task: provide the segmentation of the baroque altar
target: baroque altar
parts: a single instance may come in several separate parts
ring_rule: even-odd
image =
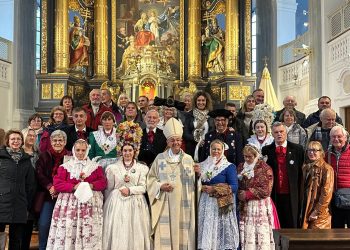
[[[152,99],[156,96],[163,97],[174,96],[179,100],[181,93],[204,89],[209,91],[217,105],[221,105],[227,101],[239,102],[254,89],[255,79],[251,72],[251,0],[82,0],[42,0],[41,13],[41,60],[40,71],[37,75],[37,80],[40,87],[38,111],[45,112],[57,104],[60,98],[65,95],[72,95],[78,105],[88,101],[88,93],[93,88],[108,87],[115,90],[115,99],[122,90],[134,101],[138,96],[144,95]]]

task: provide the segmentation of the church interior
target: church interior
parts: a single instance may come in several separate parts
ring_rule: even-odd
[[[186,95],[194,96],[198,90],[203,90],[210,94],[214,108],[223,108],[226,103],[234,103],[238,111],[254,90],[261,89],[265,92],[265,102],[271,106],[274,112],[282,110],[286,96],[294,96],[295,108],[307,116],[317,111],[320,97],[327,96],[331,101],[331,108],[341,117],[345,130],[350,131],[350,0],[60,0],[0,0],[0,8],[11,5],[13,20],[9,22],[13,34],[12,38],[2,37],[1,31],[4,27],[0,26],[0,104],[1,110],[0,129],[22,129],[27,126],[28,118],[37,113],[47,120],[52,108],[58,105],[64,96],[71,96],[76,107],[89,103],[89,93],[94,89],[109,89],[114,103],[123,94],[136,103],[141,95],[153,100],[157,97],[183,101]],[[340,237],[349,239],[348,232],[342,231]],[[319,234],[319,238],[330,236]]]
[[[4,119],[0,120],[0,128],[23,127],[30,114],[35,111],[47,115],[51,108],[57,104],[62,96],[71,95],[78,104],[86,103],[91,88],[100,88],[103,83],[112,91],[114,98],[124,91],[133,101],[142,94],[150,98],[174,96],[178,100],[185,91],[192,93],[202,88],[211,94],[216,107],[221,107],[227,102],[233,102],[240,106],[245,97],[260,85],[264,68],[268,69],[273,91],[277,98],[275,110],[280,109],[284,96],[296,95],[297,109],[308,115],[317,109],[317,99],[324,94],[332,99],[332,108],[343,117],[345,126],[350,127],[350,106],[349,35],[348,15],[350,7],[349,1],[287,0],[270,1],[246,0],[196,0],[192,1],[178,0],[39,0],[26,1],[14,1],[13,41],[1,38],[0,49],[0,102]]]

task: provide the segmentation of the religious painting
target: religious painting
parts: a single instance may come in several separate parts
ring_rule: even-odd
[[[130,74],[136,70],[140,73],[144,72],[158,74],[173,74],[179,78],[180,72],[180,49],[181,17],[180,8],[183,0],[117,0],[117,21],[116,30],[117,36],[116,41],[117,45],[116,54],[116,61],[117,71],[119,75],[123,75]]]
[[[156,91],[156,85],[152,79],[145,79],[142,84],[140,90],[140,96],[146,96],[150,100],[154,99],[157,94]]]
[[[87,19],[90,13],[88,9],[83,7],[75,1],[70,1],[69,8],[69,27],[70,25],[69,34],[69,71],[79,73],[86,75],[86,67],[89,66],[89,59],[88,48],[90,45],[90,40],[87,34]]]
[[[208,77],[218,75],[223,75],[225,69],[224,66],[225,34],[226,21],[225,10],[225,4],[226,4],[224,0],[203,0],[202,3],[202,56],[202,63],[203,67],[202,72],[204,77]]]

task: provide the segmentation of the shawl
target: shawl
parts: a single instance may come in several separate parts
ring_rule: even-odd
[[[111,134],[106,134],[103,128],[101,128],[97,131],[93,132],[97,145],[103,150],[105,154],[107,154],[114,150],[116,150],[117,142],[116,134],[116,130],[117,129],[113,128]]]
[[[208,182],[213,178],[216,176],[225,169],[231,164],[223,154],[218,160],[214,157],[208,156],[208,158],[200,164],[201,168],[201,180],[204,182]]]
[[[55,151],[51,146],[48,150],[51,155],[52,155],[54,162],[52,172],[52,177],[56,175],[57,174],[57,170],[60,165],[63,160],[65,154],[66,155],[68,151],[65,148],[60,152],[59,153]]]
[[[233,199],[233,195],[232,191],[231,186],[226,183],[220,183],[213,186],[214,190],[213,194],[211,195],[216,198],[217,198],[217,201],[220,212],[224,212],[225,213],[232,210]]]
[[[21,148],[19,151],[15,151],[10,148],[11,147],[6,147],[6,149],[9,154],[13,160],[17,163],[18,163],[18,162],[21,158],[23,154],[23,152]]]
[[[83,160],[80,160],[76,157],[75,152],[75,146],[73,146],[72,150],[73,156],[69,161],[61,165],[63,168],[67,170],[70,174],[70,178],[73,179],[73,178],[77,180],[84,179],[91,175],[99,166],[99,164],[89,159],[88,154],[90,147],[89,145],[87,149]]]
[[[207,115],[209,111],[207,110],[202,111],[196,108],[194,109],[193,110],[193,115],[197,124],[196,128],[195,128],[193,133],[195,142],[199,142],[204,136],[204,125],[208,118],[208,115]]]
[[[249,164],[246,162],[244,162],[243,168],[240,174],[238,174],[238,179],[241,180],[242,180],[243,176],[246,176],[248,180],[254,177],[254,168],[256,164],[259,159],[259,156],[257,156],[251,164]]]

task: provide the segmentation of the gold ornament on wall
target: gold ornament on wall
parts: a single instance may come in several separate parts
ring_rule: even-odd
[[[230,85],[229,88],[229,100],[242,100],[248,95],[251,93],[250,88],[250,86],[242,86],[242,82],[239,86],[234,85]]]
[[[41,98],[44,99],[51,99],[51,84],[49,83],[42,83],[41,86]]]
[[[70,85],[68,85],[67,90],[67,94],[73,98],[74,98],[74,86]]]
[[[53,99],[61,99],[64,95],[64,83],[54,83],[53,86]]]
[[[225,86],[221,88],[221,101],[225,101],[227,97],[227,91],[226,86]]]

